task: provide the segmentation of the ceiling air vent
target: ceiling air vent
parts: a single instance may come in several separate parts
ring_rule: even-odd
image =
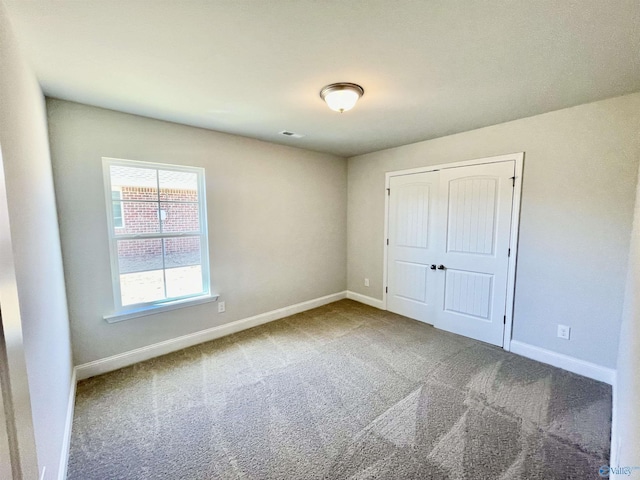
[[[302,138],[304,135],[299,134],[285,130],[278,132],[282,135],[294,138]]]

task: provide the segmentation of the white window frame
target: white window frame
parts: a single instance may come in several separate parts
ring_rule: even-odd
[[[204,168],[131,160],[102,157],[103,172],[111,266],[113,295],[114,299],[114,314],[104,315],[104,319],[111,323],[192,305],[200,304],[217,300],[218,295],[211,295],[206,200],[205,172]],[[199,231],[189,232],[168,232],[132,234],[116,234],[113,219],[113,204],[110,166],[120,166],[158,170],[186,172],[197,174],[198,182],[198,195]],[[122,304],[117,242],[121,240],[162,239],[188,236],[199,237],[201,247],[201,266],[203,289],[200,293],[123,306]],[[122,208],[123,222],[124,226],[124,208]],[[159,192],[158,184],[158,203],[160,203]]]

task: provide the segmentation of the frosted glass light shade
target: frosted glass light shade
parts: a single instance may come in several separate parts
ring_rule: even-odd
[[[351,109],[354,107],[358,100],[364,93],[363,88],[358,85],[350,83],[338,83],[334,84],[328,85],[321,90],[320,95],[330,108],[335,111],[342,113]]]

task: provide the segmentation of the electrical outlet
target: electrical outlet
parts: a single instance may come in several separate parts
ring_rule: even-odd
[[[365,287],[369,287],[370,285],[369,280],[370,279],[366,278],[364,280],[364,285]]]
[[[222,313],[226,311],[226,306],[224,301],[220,301],[219,303],[218,301],[218,313]]]
[[[565,325],[561,325],[559,324],[557,328],[557,336],[560,338],[568,340],[570,339],[570,335],[571,327]]]

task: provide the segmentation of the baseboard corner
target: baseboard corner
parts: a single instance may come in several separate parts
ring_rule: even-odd
[[[346,298],[380,309],[385,310],[383,301],[378,299],[347,290],[346,294]]]
[[[510,351],[513,353],[575,373],[613,386],[615,384],[616,370],[563,354],[515,340],[511,340],[510,345]]]

